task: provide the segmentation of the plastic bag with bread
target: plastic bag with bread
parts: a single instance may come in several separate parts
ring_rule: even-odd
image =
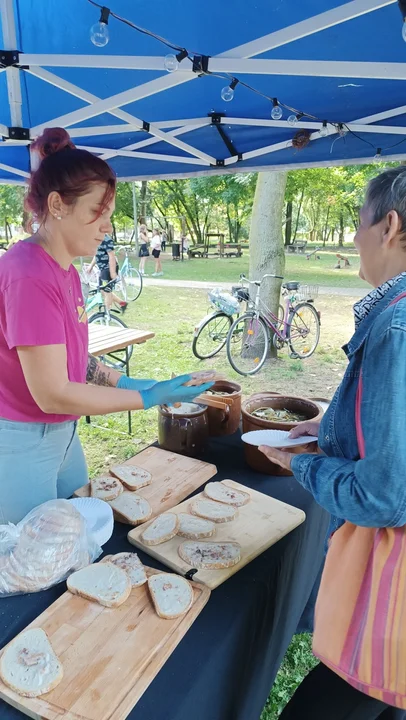
[[[49,501],[35,508],[17,525],[0,525],[0,598],[12,595],[35,592],[47,589],[64,580],[73,572],[84,567],[93,562],[99,557],[102,551],[92,537],[88,535],[84,518],[70,502],[61,499]]]

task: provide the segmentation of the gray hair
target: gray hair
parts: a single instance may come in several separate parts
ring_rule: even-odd
[[[402,233],[406,233],[406,166],[399,166],[399,167],[387,169],[369,182],[366,193],[365,204],[372,212],[372,226],[378,223],[391,211],[396,211],[400,219]]]

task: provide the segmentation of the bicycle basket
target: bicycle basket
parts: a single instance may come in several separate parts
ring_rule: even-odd
[[[239,311],[239,304],[237,299],[233,297],[230,293],[224,291],[219,288],[215,288],[208,293],[208,297],[210,302],[218,309],[230,316]]]
[[[309,285],[303,284],[298,288],[297,295],[298,299],[303,300],[313,300],[318,297],[319,287],[318,285]]]

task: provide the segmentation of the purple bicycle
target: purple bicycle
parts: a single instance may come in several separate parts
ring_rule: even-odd
[[[282,285],[282,294],[285,298],[285,308],[279,306],[278,317],[273,314],[260,295],[260,290],[263,280],[268,277],[283,280],[283,277],[272,274],[265,274],[261,280],[250,281],[242,274],[241,281],[246,282],[255,289],[253,297],[251,293],[247,312],[237,318],[230,328],[227,338],[227,357],[234,370],[242,375],[253,375],[261,369],[268,355],[271,341],[278,350],[288,344],[290,351],[290,357],[303,359],[312,356],[318,344],[320,335],[320,314],[313,305],[314,299],[318,293],[318,286],[303,286],[298,282],[287,282]]]

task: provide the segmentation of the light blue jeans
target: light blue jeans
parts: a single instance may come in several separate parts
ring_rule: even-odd
[[[35,507],[49,500],[71,497],[74,491],[88,482],[88,472],[82,447],[76,431],[76,422],[67,422],[50,424],[15,422],[0,418],[0,524],[18,522]]]

